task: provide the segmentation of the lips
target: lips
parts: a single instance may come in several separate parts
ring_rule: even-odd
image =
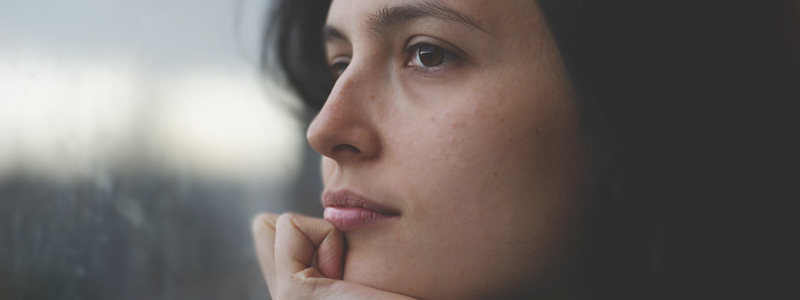
[[[389,207],[376,203],[371,200],[350,191],[343,190],[341,191],[329,191],[324,194],[323,203],[326,208],[324,212],[324,219],[343,231],[348,231],[375,226],[385,222],[399,217],[399,212]]]

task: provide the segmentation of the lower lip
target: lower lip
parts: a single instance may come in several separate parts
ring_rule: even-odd
[[[356,207],[327,207],[324,212],[324,219],[332,224],[342,231],[348,231],[373,226],[391,219],[397,217],[396,215],[390,215],[379,213],[374,211]]]

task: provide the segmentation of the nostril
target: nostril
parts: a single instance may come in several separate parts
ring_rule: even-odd
[[[360,154],[362,150],[360,150],[354,146],[347,144],[341,144],[332,148],[332,151],[335,155],[335,153],[348,152],[352,152],[356,154]]]

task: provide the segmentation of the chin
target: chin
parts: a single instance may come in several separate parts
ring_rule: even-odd
[[[453,281],[446,279],[451,277],[439,271],[449,269],[426,261],[418,252],[413,255],[402,255],[395,253],[364,251],[360,249],[348,249],[345,261],[344,281],[356,283],[382,290],[403,295],[422,300],[430,299],[445,300],[454,299],[452,300],[489,299],[493,297],[475,296],[479,294],[477,290],[473,290],[476,286],[466,286],[458,287],[453,285]]]
[[[408,271],[399,267],[403,265],[397,259],[389,259],[385,254],[383,255],[376,251],[361,251],[368,249],[358,248],[353,249],[349,248],[345,257],[344,276],[343,280],[364,285],[378,289],[410,296],[418,296],[419,288],[415,288],[419,282],[413,282],[412,279],[416,276],[409,276]]]
[[[395,244],[376,242],[372,239],[367,243],[359,243],[359,239],[348,237],[348,242],[344,266],[344,281],[356,283],[382,290],[421,299],[440,299],[436,296],[433,273],[430,269],[426,270],[426,266],[417,254],[411,255],[407,252],[408,248],[398,245],[398,239],[394,239]]]

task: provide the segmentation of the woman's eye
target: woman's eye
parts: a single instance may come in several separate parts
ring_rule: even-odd
[[[348,66],[351,61],[350,57],[340,56],[332,60],[330,64],[330,69],[332,74],[335,78],[339,78],[344,72],[347,68]]]
[[[439,66],[447,62],[452,59],[452,53],[440,47],[428,44],[424,44],[413,47],[413,58],[409,61],[409,65],[413,66],[430,68]]]
[[[432,67],[440,65],[444,62],[445,55],[444,50],[438,47],[433,46],[429,45],[423,45],[418,48],[416,58],[420,65],[428,67]]]
[[[340,77],[344,72],[349,64],[349,62],[339,62],[331,65],[331,71],[336,78]]]

